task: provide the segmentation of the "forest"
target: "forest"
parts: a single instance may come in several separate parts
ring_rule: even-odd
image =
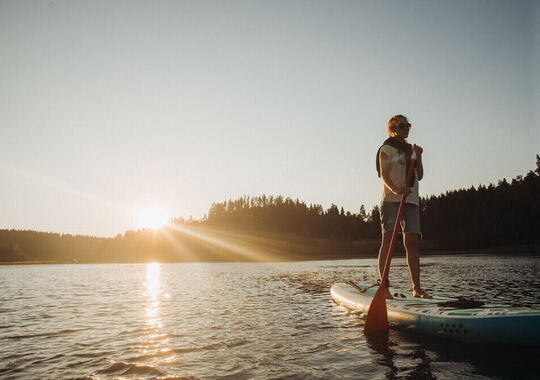
[[[113,238],[108,238],[33,231],[0,230],[0,262],[7,263],[31,262],[36,263],[77,263],[130,262],[259,261],[329,259],[364,257],[376,257],[380,235],[379,210],[377,206],[368,212],[362,204],[355,214],[333,204],[326,210],[320,205],[280,196],[245,197],[212,204],[206,216],[200,220],[174,218],[167,227],[157,230],[128,231]],[[498,247],[516,247],[515,251],[520,253],[537,252],[540,245],[540,173],[531,171],[524,176],[518,176],[509,182],[505,178],[494,184],[449,191],[443,194],[420,199],[422,233],[421,252],[444,253],[461,251],[486,252]]]

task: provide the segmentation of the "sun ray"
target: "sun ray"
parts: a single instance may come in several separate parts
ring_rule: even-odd
[[[182,261],[189,262],[199,262],[200,258],[190,247],[179,239],[177,235],[176,235],[171,232],[175,229],[169,225],[167,228],[162,229],[163,236],[173,245],[173,251],[176,256],[182,255]]]
[[[17,167],[8,163],[0,161],[0,166],[3,170],[8,171],[17,176],[41,185],[47,187],[60,191],[66,194],[72,195],[82,199],[85,199],[111,207],[126,214],[131,214],[132,212],[129,208],[121,206],[113,202],[90,193],[82,191],[76,188],[67,185],[54,182],[48,179],[43,178],[29,169]]]
[[[244,239],[241,239],[225,232],[221,231],[211,230],[203,228],[189,227],[182,225],[175,225],[173,228],[187,235],[200,240],[216,247],[224,249],[220,255],[229,261],[231,257],[227,257],[226,252],[229,251],[233,252],[241,258],[251,261],[266,262],[276,261],[276,255],[260,244],[255,244]]]

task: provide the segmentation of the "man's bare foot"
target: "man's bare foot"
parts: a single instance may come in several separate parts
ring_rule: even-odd
[[[425,299],[431,299],[432,297],[432,296],[426,293],[422,290],[416,291],[417,290],[413,290],[413,297]]]

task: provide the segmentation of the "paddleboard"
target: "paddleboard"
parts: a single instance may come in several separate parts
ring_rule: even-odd
[[[430,299],[421,299],[406,295],[406,298],[396,298],[387,300],[388,321],[390,328],[408,332],[470,343],[508,344],[521,345],[540,346],[540,309],[509,307],[483,307],[464,309],[454,307],[440,306],[455,299],[439,297]],[[372,299],[378,287],[361,284],[338,283],[331,286],[331,296],[335,302],[365,317]]]

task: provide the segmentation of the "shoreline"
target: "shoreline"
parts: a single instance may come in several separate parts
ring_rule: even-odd
[[[449,256],[540,256],[540,245],[521,245],[517,246],[511,246],[495,247],[483,249],[461,250],[437,251],[421,251],[419,256],[424,257]],[[263,263],[311,261],[332,261],[362,259],[376,259],[378,255],[363,255],[346,253],[342,254],[328,254],[324,253],[314,255],[310,257],[303,255],[294,255],[279,257],[274,260],[255,261],[253,260],[241,260],[231,257],[231,260],[170,261],[157,261],[163,263]],[[156,261],[150,259],[146,261],[117,261],[83,262],[51,261],[30,261],[0,262],[0,266],[27,265],[43,265],[66,264],[142,264]],[[394,258],[406,258],[404,252],[394,252]]]

